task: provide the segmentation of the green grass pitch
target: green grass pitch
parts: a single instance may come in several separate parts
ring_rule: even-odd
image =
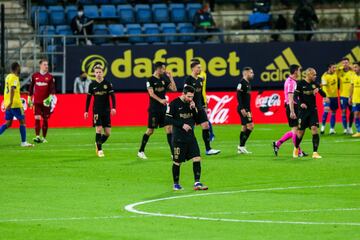
[[[202,167],[202,181],[210,187],[207,192],[193,192],[192,187],[193,181],[192,162],[182,164],[180,181],[185,190],[173,193],[170,155],[164,131],[160,129],[150,138],[146,153],[149,159],[145,161],[138,159],[136,155],[145,127],[112,128],[113,134],[104,146],[105,158],[101,159],[95,156],[93,128],[62,129],[49,129],[48,144],[40,144],[30,149],[19,148],[19,129],[10,129],[0,136],[0,240],[22,239],[50,240],[61,239],[240,239],[321,239],[360,239],[360,140],[339,134],[341,130],[339,125],[335,136],[321,136],[319,152],[324,159],[315,160],[308,158],[292,159],[292,145],[289,141],[283,145],[277,158],[272,154],[271,142],[289,129],[284,125],[257,125],[247,144],[248,150],[253,151],[252,155],[237,155],[236,148],[238,143],[240,126],[230,125],[226,126],[214,126],[216,138],[212,144],[214,148],[222,149],[222,153],[216,156],[203,156]],[[135,210],[158,215],[144,215],[126,211],[126,205],[155,199],[165,199],[134,206]],[[302,145],[305,152],[312,153],[311,137],[308,130]],[[200,129],[196,129],[201,151],[203,147]],[[28,138],[33,137],[33,130],[28,128]]]

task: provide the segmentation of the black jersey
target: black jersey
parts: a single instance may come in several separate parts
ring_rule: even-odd
[[[86,112],[88,112],[89,104],[90,104],[91,96],[94,96],[93,111],[94,113],[99,114],[105,113],[110,111],[110,101],[109,96],[112,95],[113,101],[113,108],[115,108],[115,101],[113,96],[114,91],[112,85],[109,81],[103,80],[103,81],[99,83],[96,81],[92,81],[89,86],[88,97],[86,107]]]
[[[152,76],[152,77],[148,79],[146,84],[147,88],[147,89],[152,88],[154,92],[155,95],[162,99],[165,99],[166,93],[167,90],[170,84],[170,80],[164,77],[160,77],[160,79],[154,76]],[[156,100],[154,98],[150,97],[149,111],[164,111],[166,110],[166,106],[165,106]]]
[[[190,104],[183,101],[178,97],[171,102],[167,111],[166,115],[166,119],[167,123],[173,125],[173,137],[174,141],[179,142],[186,142],[191,140],[195,138],[194,129],[196,121],[195,121],[197,114],[197,109],[190,109]],[[191,126],[192,130],[186,131],[182,128],[185,123]]]
[[[307,110],[315,110],[316,108],[316,97],[314,93],[314,91],[317,87],[319,89],[319,93],[322,97],[326,97],[326,95],[324,91],[323,91],[318,83],[314,82],[309,83],[304,80],[302,80],[298,82],[297,87],[295,92],[296,96],[298,99],[299,106],[304,103],[307,107]]]
[[[238,107],[238,111],[242,110],[240,109],[244,109],[247,111],[251,111],[250,107],[251,93],[251,86],[249,82],[244,79],[242,79],[238,85],[237,88],[237,93]]]
[[[204,99],[202,94],[203,86],[203,79],[200,77],[197,78],[199,79],[196,79],[192,76],[190,75],[185,78],[184,87],[187,86],[192,86],[195,90],[193,101],[195,102],[197,108],[201,108],[205,107],[205,104]]]

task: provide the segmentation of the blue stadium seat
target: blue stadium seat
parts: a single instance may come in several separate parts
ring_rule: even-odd
[[[117,17],[116,9],[114,5],[102,5],[101,8],[101,18],[113,18]]]
[[[149,5],[143,4],[137,4],[135,7],[136,16],[137,22],[142,23],[151,23],[152,21],[152,12]]]
[[[121,24],[111,24],[108,26],[109,32],[111,35],[115,35],[119,36],[124,35],[125,31],[124,26]]]
[[[107,27],[105,24],[95,24],[93,30],[93,35],[109,35]],[[98,38],[98,37],[96,38],[92,38],[92,41],[97,44],[101,44],[107,42],[108,39],[102,37]]]
[[[85,6],[84,7],[84,13],[86,17],[93,18],[98,18],[99,16],[98,7],[95,5],[87,5]]]
[[[73,35],[71,28],[69,25],[60,25],[56,27],[56,33],[59,35],[64,35],[68,36],[69,35]],[[67,38],[66,40],[66,44],[74,44],[75,42],[75,38]],[[62,38],[61,41],[63,40]]]
[[[38,14],[37,16],[39,25],[47,25],[49,21],[48,18],[48,12],[46,7],[44,6],[39,6],[41,7],[34,6],[36,7],[32,7],[32,19],[34,23],[35,21],[35,15]]]
[[[193,21],[194,16],[197,11],[202,8],[202,5],[199,3],[188,3],[186,9],[187,9],[188,17],[189,21]]]
[[[126,26],[127,30],[127,34],[131,35],[134,34],[142,34],[142,30],[140,25],[138,24],[127,24]],[[143,37],[130,37],[129,36],[128,41],[132,43],[137,43],[144,42],[144,41]]]
[[[120,22],[123,23],[133,23],[135,22],[135,18],[134,11],[131,5],[127,4],[125,5],[118,5],[117,9],[118,11],[118,15],[120,18]]]
[[[173,23],[162,23],[160,26],[161,29],[163,33],[176,33],[176,25]],[[177,36],[165,36],[164,39],[165,42],[176,42],[177,40]]]
[[[159,22],[157,23],[165,22],[169,22],[169,15],[168,8],[166,4],[153,4],[152,6],[153,18],[154,22]]]
[[[171,14],[171,21],[174,22],[178,23],[181,22],[186,22],[187,20],[186,16],[186,12],[184,4],[180,4],[180,3],[177,4],[173,3],[175,4],[170,4],[169,6]]]
[[[65,8],[66,17],[66,21],[69,25],[70,24],[72,20],[77,14],[77,7],[74,5],[70,5]]]
[[[61,6],[49,6],[49,10],[50,22],[52,25],[62,25],[66,23],[65,20],[65,15],[64,8]]]
[[[159,34],[160,32],[158,25],[153,23],[147,23],[149,24],[144,24],[144,33],[147,34]],[[148,36],[150,37],[146,37],[146,42],[150,43],[157,42],[161,42],[161,37],[159,36]]]
[[[194,33],[194,29],[192,24],[190,23],[179,23],[178,26],[179,33]],[[194,36],[180,36],[179,39],[180,41],[185,42],[190,42],[195,40]]]

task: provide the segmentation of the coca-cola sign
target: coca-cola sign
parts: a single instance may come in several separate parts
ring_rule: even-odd
[[[227,123],[229,116],[230,109],[230,105],[229,103],[233,100],[234,96],[225,95],[221,97],[220,97],[216,95],[207,95],[208,108],[207,111],[208,116],[209,120],[211,123],[220,124]]]
[[[260,109],[260,111],[264,113],[265,116],[270,116],[274,115],[274,113],[278,111],[281,105],[281,99],[279,94],[278,93],[274,93],[270,94],[265,92],[259,92],[256,98],[255,103],[256,108]]]

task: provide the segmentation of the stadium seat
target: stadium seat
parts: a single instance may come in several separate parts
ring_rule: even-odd
[[[32,18],[34,23],[35,21],[35,17],[37,17],[37,22],[38,20],[39,25],[47,25],[49,21],[48,20],[48,12],[46,7],[44,6],[40,6],[42,7],[32,7]]]
[[[95,24],[93,30],[93,35],[106,35],[110,34],[108,32],[107,26],[104,24]],[[97,44],[101,44],[107,42],[107,39],[104,37],[95,37],[97,38],[92,38],[92,41]]]
[[[176,33],[176,25],[173,23],[162,23],[160,26],[161,29],[163,33]],[[164,39],[165,42],[176,42],[177,40],[177,36],[165,36]]]
[[[112,35],[120,36],[124,35],[125,31],[124,26],[121,24],[111,24],[108,26],[109,32]]]
[[[66,16],[66,20],[67,24],[70,24],[72,20],[77,14],[77,7],[74,5],[70,5],[66,7],[65,10]]]
[[[62,25],[66,23],[65,20],[65,15],[64,8],[61,6],[49,6],[49,8],[50,24],[55,25]]]
[[[198,10],[202,8],[201,4],[199,3],[188,3],[186,8],[187,10],[189,22],[190,20],[192,23],[195,14]]]
[[[169,5],[171,18],[171,21],[177,23],[181,22],[185,22],[187,21],[185,8],[184,4],[183,4],[177,3],[179,4],[171,4]]]
[[[166,4],[153,4],[152,7],[153,17],[153,21],[158,23],[165,22],[169,22],[169,15],[168,8]]]
[[[142,30],[140,25],[138,24],[127,24],[126,29],[127,27],[127,34],[131,35],[134,34],[142,34]],[[135,36],[137,37],[129,37],[128,40],[129,42],[134,43],[139,43],[144,41],[143,37],[139,37]]]
[[[118,5],[117,9],[118,11],[118,15],[120,18],[120,22],[123,23],[134,23],[135,21],[135,17],[133,9],[131,5],[127,4],[125,5]]]
[[[101,18],[113,18],[117,17],[116,9],[114,5],[102,5],[101,8]]]
[[[149,5],[143,4],[137,4],[135,7],[136,16],[137,22],[142,23],[151,23],[152,21],[152,12]]]
[[[160,31],[158,25],[153,23],[147,23],[149,24],[144,24],[144,33],[147,34],[160,34]],[[161,37],[159,36],[148,36],[150,37],[146,37],[146,42],[150,43],[157,42],[161,42]]]
[[[56,32],[54,26],[50,25],[46,26],[42,26],[44,27],[40,28],[40,34],[43,35],[56,35]],[[45,37],[41,39],[41,44],[45,42],[47,44],[55,44],[55,40],[56,39],[52,40],[52,37]]]
[[[194,29],[191,23],[179,23],[178,26],[179,33],[194,33]],[[180,36],[179,39],[182,42],[190,42],[195,40],[194,36]]]
[[[98,18],[99,16],[98,7],[95,5],[87,5],[85,6],[84,7],[84,13],[86,17],[93,18]]]
[[[68,36],[73,34],[70,26],[68,25],[60,25],[56,27],[56,33],[59,35],[64,35]],[[75,38],[66,38],[66,44],[71,44],[75,43]],[[63,40],[64,39],[61,39],[61,43]]]

